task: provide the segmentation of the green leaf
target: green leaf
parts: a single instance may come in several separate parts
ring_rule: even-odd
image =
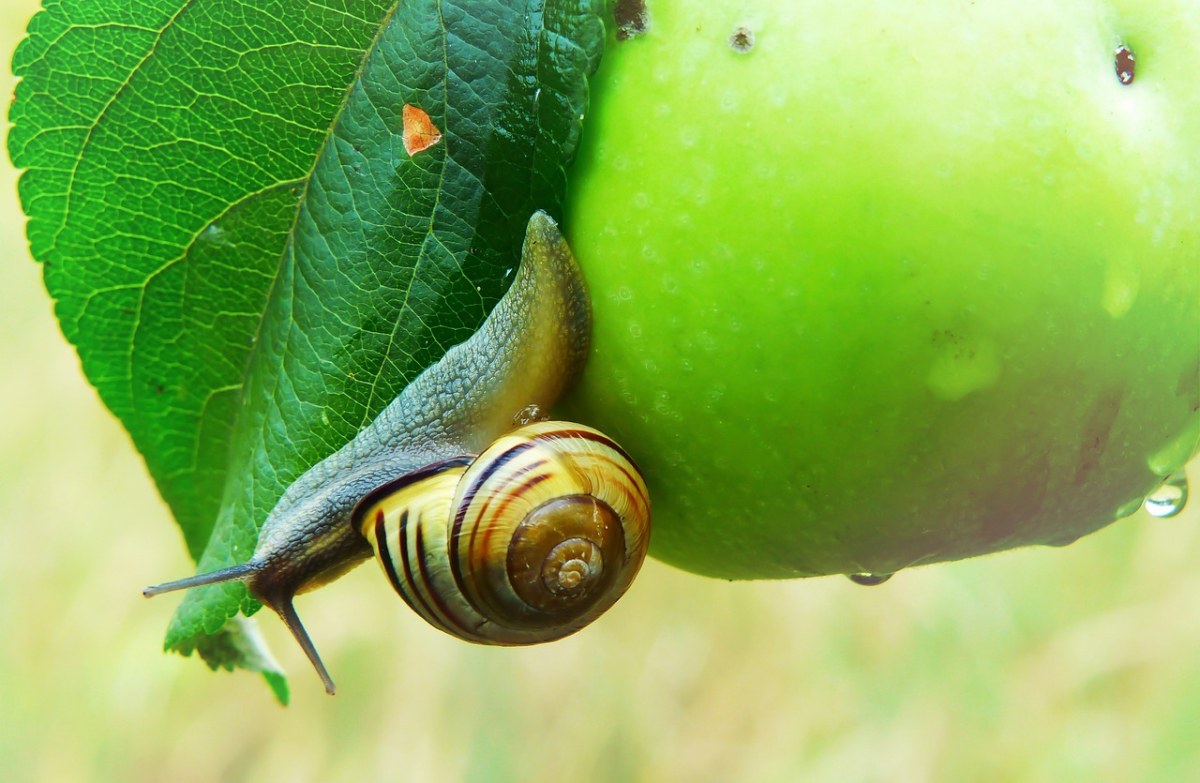
[[[290,481],[351,438],[424,368],[473,332],[502,293],[518,258],[526,220],[539,207],[560,218],[566,170],[575,152],[587,103],[586,77],[596,68],[602,43],[601,0],[336,0],[329,2],[242,0],[48,0],[13,59],[21,79],[11,111],[10,156],[25,171],[19,185],[31,243],[66,337],[77,347],[86,375],[128,429],[203,572],[247,560],[254,548],[259,526]],[[215,665],[253,663],[221,630],[239,608],[248,615],[259,607],[237,583],[191,591],[172,623],[167,644],[183,651],[198,649]],[[402,141],[404,105],[423,109],[443,135],[435,145],[409,156]]]
[[[286,706],[290,700],[290,691],[283,671],[268,649],[256,625],[252,620],[241,617],[234,617],[215,635],[199,634],[182,647],[175,649],[182,654],[189,655],[196,650],[212,670],[241,668],[260,673],[280,704]]]

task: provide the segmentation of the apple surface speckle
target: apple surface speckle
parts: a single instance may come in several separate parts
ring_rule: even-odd
[[[731,49],[736,52],[742,54],[750,52],[754,47],[756,39],[754,31],[744,26],[737,26],[729,37],[729,44]]]
[[[1135,57],[1132,51],[1126,46],[1121,46],[1116,50],[1115,57],[1115,68],[1118,79],[1124,85],[1129,85],[1133,83],[1135,76]]]

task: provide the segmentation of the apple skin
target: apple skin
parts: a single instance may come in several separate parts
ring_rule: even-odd
[[[916,564],[961,558],[1029,544],[1064,544],[1136,511],[1142,499],[1195,452],[1200,428],[1200,6],[1191,0],[896,3],[860,0],[651,0],[646,34],[610,43],[592,87],[592,107],[568,202],[568,234],[593,291],[595,322],[591,363],[564,412],[607,431],[637,457],[655,503],[654,556],[691,571],[731,579],[893,572]],[[1121,85],[1113,60],[1120,44],[1136,55],[1135,81]],[[740,26],[755,34],[750,52],[734,52],[729,37]]]

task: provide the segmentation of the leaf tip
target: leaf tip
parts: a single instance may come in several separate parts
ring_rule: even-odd
[[[283,674],[273,671],[263,671],[261,674],[280,706],[285,707],[289,706],[290,702],[290,689],[286,678]]]

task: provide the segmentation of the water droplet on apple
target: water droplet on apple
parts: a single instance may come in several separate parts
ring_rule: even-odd
[[[863,586],[877,586],[886,582],[892,578],[894,574],[890,573],[879,573],[861,572],[848,575],[849,579],[856,584]]]
[[[1145,499],[1144,506],[1149,514],[1157,518],[1171,518],[1182,512],[1188,499],[1189,488],[1186,474],[1181,471],[1170,476],[1161,486]]]
[[[1147,460],[1147,465],[1150,470],[1157,475],[1166,478],[1182,470],[1196,449],[1197,443],[1200,443],[1200,417],[1194,415],[1189,424],[1178,434],[1162,447],[1150,455]]]
[[[1145,499],[1141,497],[1137,497],[1121,505],[1114,514],[1114,521],[1134,515],[1142,506]]]

